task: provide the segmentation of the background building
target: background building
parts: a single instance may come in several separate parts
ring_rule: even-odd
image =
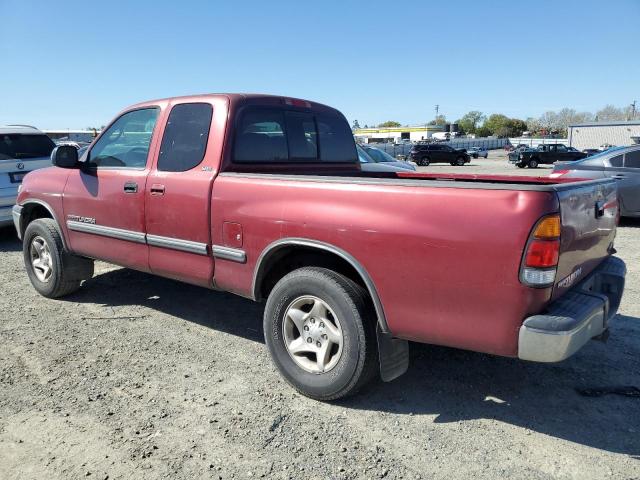
[[[364,143],[375,143],[390,142],[399,143],[403,140],[420,141],[431,137],[434,133],[444,131],[445,127],[432,125],[427,126],[422,125],[420,126],[386,127],[362,128],[354,130],[354,137]]]
[[[590,148],[598,148],[602,145],[607,144],[617,146],[623,146],[635,143],[640,143],[640,121],[637,120],[633,121],[595,122],[570,125],[568,128],[568,135],[569,145],[579,150]]]

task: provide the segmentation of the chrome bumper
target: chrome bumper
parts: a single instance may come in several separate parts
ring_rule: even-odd
[[[540,362],[559,362],[571,356],[592,338],[602,334],[607,328],[609,322],[617,312],[624,288],[626,269],[625,263],[617,257],[610,257],[604,261],[585,279],[577,286],[549,305],[545,313],[528,317],[520,328],[518,354],[519,359]]]
[[[13,223],[14,225],[19,239],[22,240],[21,229],[21,218],[23,207],[19,205],[15,205],[12,207],[12,211]]]

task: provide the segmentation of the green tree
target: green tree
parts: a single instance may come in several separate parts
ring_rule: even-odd
[[[483,125],[477,128],[475,133],[477,137],[487,137],[492,135],[492,133],[489,129],[489,128]]]
[[[470,111],[458,120],[456,121],[461,129],[466,133],[475,133],[480,125],[486,118],[481,111]]]
[[[378,127],[385,128],[390,128],[399,127],[402,125],[398,122],[394,121],[387,121],[378,125]]]
[[[441,114],[435,117],[435,119],[429,122],[428,121],[428,125],[435,125],[439,126],[444,125],[447,123],[446,116]]]
[[[498,132],[502,130],[508,126],[510,119],[506,116],[502,114],[491,114],[483,124],[484,128],[485,127],[489,130],[492,135],[498,135]]]
[[[520,136],[522,132],[527,130],[527,125],[523,120],[510,118],[502,114],[493,114],[488,117],[483,126],[493,135],[502,138],[513,136]]]

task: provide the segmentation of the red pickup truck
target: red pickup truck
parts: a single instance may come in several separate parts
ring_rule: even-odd
[[[77,290],[93,273],[93,258],[213,289],[229,291],[257,301],[265,300],[264,329],[266,342],[276,367],[297,390],[313,398],[331,400],[352,393],[378,373],[386,382],[402,374],[408,366],[408,341],[425,342],[541,362],[564,360],[593,337],[603,336],[620,303],[626,270],[623,262],[612,255],[619,211],[614,181],[607,180],[584,181],[526,177],[361,172],[349,124],[337,110],[310,101],[266,95],[218,94],[165,99],[137,104],[120,113],[79,159],[75,148],[61,145],[52,154],[53,166],[26,175],[13,214],[29,278],[36,290],[46,297],[61,297]]]

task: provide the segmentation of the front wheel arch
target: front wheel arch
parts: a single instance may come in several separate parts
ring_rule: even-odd
[[[20,238],[23,238],[25,232],[29,224],[35,220],[43,218],[51,218],[55,223],[55,227],[59,234],[65,250],[69,250],[67,241],[66,239],[61,225],[57,218],[53,209],[49,204],[41,200],[34,199],[30,199],[21,204],[22,208],[22,212],[20,217],[19,232],[18,231]]]

